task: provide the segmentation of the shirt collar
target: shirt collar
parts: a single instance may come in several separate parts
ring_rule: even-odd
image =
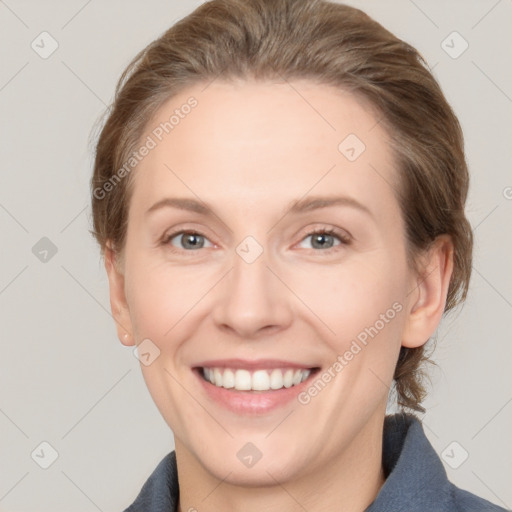
[[[422,424],[415,416],[404,413],[385,416],[384,427],[382,461],[386,480],[374,501],[364,512],[411,512],[429,510],[434,510],[438,512],[450,512],[453,502],[450,483],[443,465],[437,454],[425,435]]]

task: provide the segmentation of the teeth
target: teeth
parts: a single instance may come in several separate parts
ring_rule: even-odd
[[[289,369],[284,374],[283,379],[284,387],[287,388],[291,387],[293,383],[293,380],[294,374],[293,370]]]
[[[251,375],[249,371],[245,370],[237,370],[235,373],[235,389],[240,390],[251,390]]]
[[[270,390],[270,377],[267,371],[263,370],[257,370],[252,376],[252,390]]]
[[[281,370],[277,369],[276,369],[271,372],[270,377],[270,388],[275,390],[277,389],[281,389],[283,386],[283,375]]]
[[[228,389],[236,387],[235,386],[235,375],[233,371],[229,369],[228,369],[224,371],[224,373],[222,383],[224,387]]]
[[[294,369],[277,369],[269,370],[263,369],[252,372],[244,369],[214,368],[202,368],[204,378],[215,386],[242,391],[250,391],[248,390],[261,391],[276,390],[284,388],[289,388],[299,384],[307,379],[310,374],[310,370],[304,369],[292,370]]]
[[[215,368],[213,373],[214,379],[214,384],[219,387],[223,386],[222,385],[223,380],[223,376],[219,369]]]
[[[297,385],[301,382],[302,378],[302,372],[295,372],[293,375],[292,382],[292,386]]]

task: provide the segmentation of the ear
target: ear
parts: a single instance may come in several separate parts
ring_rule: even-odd
[[[453,270],[453,244],[449,235],[440,235],[423,257],[421,273],[415,277],[414,287],[409,294],[411,299],[408,308],[408,315],[402,340],[402,346],[410,348],[416,348],[426,343],[436,330],[441,320],[445,308],[448,290]]]
[[[106,270],[108,275],[110,294],[110,302],[112,315],[116,323],[117,334],[119,339],[123,345],[130,346],[135,345],[128,305],[125,296],[125,281],[119,254],[113,247],[109,240],[106,245],[104,257]]]

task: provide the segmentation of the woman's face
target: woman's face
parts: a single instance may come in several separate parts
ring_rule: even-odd
[[[143,375],[153,399],[175,435],[177,448],[217,478],[244,484],[272,483],[303,475],[355,451],[355,446],[369,451],[370,429],[380,429],[397,358],[408,327],[418,277],[407,267],[404,225],[396,196],[397,173],[383,127],[367,107],[348,93],[307,81],[287,83],[219,82],[193,86],[167,102],[149,123],[141,142],[149,148],[134,171],[123,268],[127,328],[140,348]]]

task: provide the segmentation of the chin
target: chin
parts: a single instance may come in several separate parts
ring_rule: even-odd
[[[235,451],[228,450],[221,450],[223,454],[210,453],[208,458],[203,452],[198,460],[205,470],[219,480],[232,485],[247,487],[258,487],[275,486],[277,482],[281,483],[296,478],[302,473],[302,469],[307,465],[303,457],[298,457],[297,449],[292,448],[289,452],[283,453],[282,444],[281,449],[269,448],[262,448],[263,453],[250,443],[243,443],[242,448]],[[231,456],[225,456],[230,453],[234,454]],[[301,446],[300,442],[294,446]]]

